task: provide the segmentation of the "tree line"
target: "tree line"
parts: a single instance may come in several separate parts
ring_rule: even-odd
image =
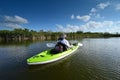
[[[5,41],[16,40],[16,41],[31,40],[54,40],[58,39],[60,35],[62,32],[58,32],[46,31],[42,30],[38,31],[26,29],[15,29],[13,30],[0,30],[0,41],[4,40]],[[94,32],[88,32],[78,31],[76,32],[72,32],[66,33],[67,35],[67,39],[73,39],[88,38],[98,38],[105,37],[103,38],[112,37],[120,37],[120,34],[118,33],[113,33],[115,34],[106,32],[103,33],[97,32],[92,33]]]

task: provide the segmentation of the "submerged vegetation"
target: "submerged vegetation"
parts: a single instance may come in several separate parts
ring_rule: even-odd
[[[6,41],[13,40],[17,41],[30,40],[55,40],[60,36],[61,32],[57,32],[47,31],[41,30],[37,32],[37,31],[26,29],[15,29],[11,31],[9,30],[0,30],[0,41],[4,41],[2,40]],[[120,34],[118,33],[113,33],[115,34],[106,32],[104,33],[96,32],[92,33],[94,32],[88,32],[78,31],[76,32],[70,32],[65,34],[67,34],[67,38],[69,39],[73,39],[88,38],[99,38],[104,37],[102,38],[115,37],[120,37]]]

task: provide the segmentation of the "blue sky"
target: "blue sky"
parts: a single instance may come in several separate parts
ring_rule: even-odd
[[[7,29],[7,30],[11,30],[15,28],[26,28],[38,31],[41,30],[49,31],[48,30],[54,31],[71,32],[82,31],[101,32],[120,32],[120,1],[118,0],[1,0],[0,3],[0,30]]]

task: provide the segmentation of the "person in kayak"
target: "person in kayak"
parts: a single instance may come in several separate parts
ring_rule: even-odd
[[[70,44],[68,41],[67,39],[66,41],[66,34],[64,33],[62,33],[59,39],[58,38],[57,44],[59,44],[63,46],[63,51],[65,51],[72,46]]]
[[[50,50],[53,51],[51,52],[55,54],[61,52],[65,51],[72,46],[70,44],[68,41],[67,39],[66,41],[66,34],[64,33],[62,33],[60,37],[57,41],[57,43],[54,49]]]

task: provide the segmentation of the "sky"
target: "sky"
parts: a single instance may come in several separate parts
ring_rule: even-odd
[[[68,32],[74,32],[78,31],[91,32],[107,32],[114,33],[119,32],[120,34],[120,0],[0,0],[0,30],[12,30],[18,28],[22,28],[22,29],[26,28],[32,30],[40,31],[41,30],[48,31],[52,31],[57,32],[55,31]]]

